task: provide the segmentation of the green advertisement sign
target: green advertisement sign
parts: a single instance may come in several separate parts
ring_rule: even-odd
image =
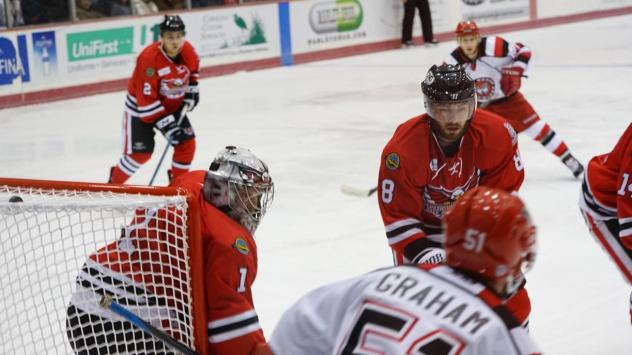
[[[69,62],[94,59],[131,54],[133,53],[134,26],[131,27],[126,27],[103,30],[84,32],[80,32],[67,34],[67,49]]]

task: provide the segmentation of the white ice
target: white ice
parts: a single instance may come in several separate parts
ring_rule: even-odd
[[[276,185],[275,201],[258,232],[259,254],[259,273],[254,289],[256,306],[266,335],[270,335],[282,312],[304,293],[322,284],[350,277],[392,263],[375,197],[361,198],[342,195],[339,187],[344,183],[367,188],[375,186],[381,150],[399,123],[423,111],[419,82],[430,65],[441,61],[456,45],[447,41],[436,48],[397,50],[303,65],[229,75],[201,80],[201,103],[190,116],[199,139],[194,169],[206,169],[215,153],[226,144],[248,147],[268,162]],[[632,354],[632,339],[628,311],[630,289],[613,265],[588,232],[576,206],[580,184],[555,157],[523,135],[519,140],[527,174],[520,194],[526,201],[539,228],[539,260],[527,279],[532,299],[531,333],[546,354]],[[534,53],[528,80],[524,80],[522,92],[583,163],[595,155],[609,151],[632,118],[632,15],[503,34],[508,39],[526,43]],[[2,176],[104,182],[110,167],[119,159],[124,91],[113,93],[39,105],[3,110],[0,115],[0,163]],[[159,138],[154,157],[129,183],[147,184],[164,146],[164,139]],[[166,183],[165,165],[157,182]]]

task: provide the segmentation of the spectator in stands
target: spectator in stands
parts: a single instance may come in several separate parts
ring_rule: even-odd
[[[100,12],[93,8],[91,0],[76,0],[76,15],[79,20],[94,19],[101,18],[105,16],[104,14]]]
[[[4,2],[2,1],[0,1],[0,28],[4,28],[7,26],[5,12],[4,6]]]
[[[115,2],[111,5],[110,12],[110,16],[120,16],[131,15],[131,9],[130,5],[129,0],[119,0]]]
[[[159,9],[155,2],[150,0],[131,0],[131,3],[137,15],[145,15],[149,14],[158,13]]]
[[[160,11],[166,11],[176,9],[185,9],[186,5],[184,1],[182,0],[153,0],[156,4]]]

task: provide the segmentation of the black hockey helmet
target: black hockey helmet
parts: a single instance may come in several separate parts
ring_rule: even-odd
[[[185,33],[185,25],[183,21],[179,15],[165,15],[163,21],[159,24],[160,33],[169,32],[181,32]]]
[[[446,64],[439,65],[441,66],[434,65],[430,68],[424,80],[421,84],[422,92],[424,96],[424,103],[426,110],[431,117],[434,117],[433,112],[433,106],[435,103],[442,104],[446,104],[464,102],[471,102],[471,107],[470,118],[476,106],[476,94],[474,82],[467,74],[462,66],[458,64],[454,65]]]

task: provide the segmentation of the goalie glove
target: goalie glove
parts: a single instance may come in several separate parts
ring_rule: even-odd
[[[440,248],[426,248],[416,256],[412,259],[412,264],[437,264],[442,263],[445,259],[446,255],[444,250]]]
[[[167,139],[171,145],[176,145],[182,142],[186,137],[185,133],[179,125],[178,121],[181,117],[187,115],[182,112],[184,106],[181,106],[177,111],[162,118],[154,122],[154,126],[162,132],[162,133]]]
[[[188,111],[191,111],[198,105],[199,101],[199,90],[198,83],[196,82],[191,82],[187,88],[187,92],[185,94],[184,102],[188,107]]]
[[[502,76],[500,81],[500,85],[503,92],[506,96],[510,96],[516,93],[520,89],[521,85],[521,79],[524,71],[525,70],[519,67],[511,67],[507,68],[503,68],[501,72]]]

